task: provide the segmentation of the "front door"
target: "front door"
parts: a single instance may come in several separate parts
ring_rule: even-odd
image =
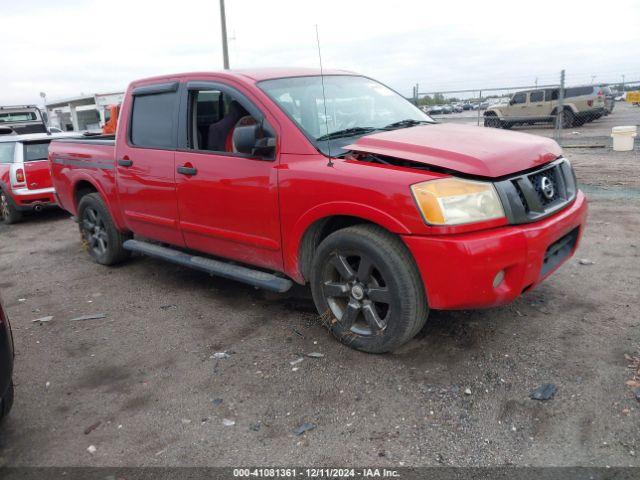
[[[282,271],[282,262],[277,183],[278,163],[275,152],[270,159],[236,153],[233,143],[233,131],[238,126],[262,123],[268,129],[268,122],[263,113],[247,97],[228,85],[219,83],[194,82],[183,87],[181,116],[184,116],[185,145],[176,152],[175,160],[177,195],[180,225],[187,247],[249,264]]]
[[[135,88],[128,104],[123,107],[123,118],[129,118],[129,131],[121,134],[127,136],[126,140],[117,142],[116,163],[118,194],[124,220],[128,228],[133,232],[141,236],[179,246],[184,246],[183,236],[178,226],[178,214],[174,164],[177,139],[178,81]]]

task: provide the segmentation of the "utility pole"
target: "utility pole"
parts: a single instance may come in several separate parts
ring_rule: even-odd
[[[626,91],[625,90],[625,75],[623,74],[621,75],[622,79],[622,92]]]
[[[591,75],[591,82],[592,86],[596,77],[596,75]]]
[[[229,63],[228,48],[227,39],[226,20],[224,0],[220,0],[220,10],[221,26],[222,38],[223,60],[223,65],[225,70],[229,70]]]

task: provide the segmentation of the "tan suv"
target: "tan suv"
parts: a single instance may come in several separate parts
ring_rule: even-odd
[[[484,125],[488,127],[503,128],[510,128],[515,125],[532,125],[536,123],[554,123],[558,108],[558,88],[523,91],[514,93],[509,102],[493,106],[487,109],[484,114]],[[578,126],[601,117],[605,112],[605,96],[600,87],[594,86],[587,86],[583,87],[566,87],[563,107],[562,124],[563,128]]]

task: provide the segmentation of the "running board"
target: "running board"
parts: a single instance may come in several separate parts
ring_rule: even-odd
[[[282,293],[288,291],[292,286],[292,281],[269,273],[217,260],[188,254],[181,251],[138,240],[127,240],[122,244],[125,249],[172,262],[176,264],[202,271],[214,275],[248,284],[271,291]]]

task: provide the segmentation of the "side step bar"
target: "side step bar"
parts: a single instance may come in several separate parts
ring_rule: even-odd
[[[292,286],[292,281],[269,273],[217,260],[188,254],[181,251],[138,240],[127,240],[122,244],[125,249],[168,261],[214,275],[248,284],[271,291],[282,293],[288,291]]]

